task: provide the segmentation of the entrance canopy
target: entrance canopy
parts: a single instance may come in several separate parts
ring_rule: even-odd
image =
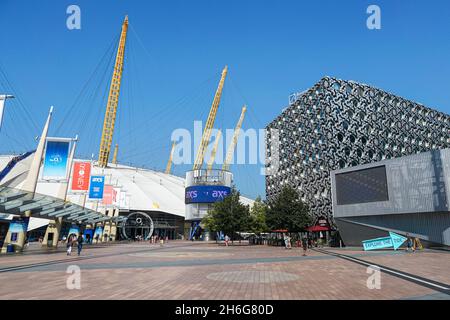
[[[83,224],[94,224],[98,222],[106,221],[110,220],[118,222],[124,219],[121,217],[110,217],[96,211],[88,209],[78,205],[51,196],[28,192],[18,189],[7,187],[0,187],[0,213],[23,216],[25,216],[25,212],[30,211],[32,217],[50,219],[62,218],[64,221]]]

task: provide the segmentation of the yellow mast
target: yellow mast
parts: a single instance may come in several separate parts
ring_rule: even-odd
[[[202,138],[196,157],[193,168],[193,170],[198,170],[202,167],[207,146],[208,146],[211,135],[212,128],[213,128],[216,116],[220,101],[224,83],[227,73],[227,67],[226,65],[222,72],[221,80],[220,80],[212,105],[210,111],[203,133]]]
[[[245,115],[246,109],[247,109],[245,105],[244,105],[233,135],[233,138],[228,148],[225,160],[223,164],[222,169],[228,171],[229,169],[230,163],[232,159],[234,151],[240,131]]]
[[[110,154],[110,152],[113,136],[119,97],[123,69],[125,48],[128,26],[128,16],[126,16],[122,26],[120,40],[116,57],[113,75],[111,82],[110,88],[104,121],[99,152],[98,159],[98,165],[103,168],[107,166]]]
[[[166,174],[170,174],[171,170],[172,163],[174,150],[176,143],[175,145],[175,140],[172,144],[171,152],[170,155],[166,168],[165,172]]]
[[[217,150],[221,136],[221,131],[219,130],[215,139],[215,142],[213,148],[211,152],[211,155],[209,160],[207,166],[208,171],[212,170],[213,165],[216,155]]]
[[[113,158],[112,162],[113,164],[117,164],[118,147],[118,144],[116,144],[115,147],[113,155]]]

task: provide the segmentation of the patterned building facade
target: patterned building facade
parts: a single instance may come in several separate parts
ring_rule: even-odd
[[[330,171],[423,152],[450,147],[450,116],[443,113],[367,85],[333,78],[325,77],[311,88],[303,93],[295,95],[286,109],[267,126],[266,153],[268,160],[266,180],[266,197],[270,202],[286,184],[297,189],[302,200],[310,207],[312,214],[332,218],[331,188]]]

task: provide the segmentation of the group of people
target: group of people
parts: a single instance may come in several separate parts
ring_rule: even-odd
[[[422,245],[419,239],[417,238],[410,237],[409,234],[406,234],[407,239],[406,246],[406,251],[408,252],[412,251],[414,253],[416,250],[416,248],[422,249]]]
[[[305,236],[300,239],[297,240],[297,247],[302,247],[303,251],[303,256],[307,256],[306,255],[308,248],[312,248],[314,244],[312,238]],[[292,245],[291,236],[287,234],[284,234],[283,237],[284,237],[285,249],[292,249]]]
[[[72,251],[72,247],[76,245],[77,246],[78,256],[80,256],[83,247],[84,239],[82,233],[79,233],[78,237],[76,234],[70,234],[67,240],[67,245],[66,243],[67,251],[67,255],[70,256]]]
[[[169,237],[167,236],[164,238],[163,236],[153,235],[150,239],[150,243],[155,244],[159,242],[160,246],[163,246],[165,241],[167,243],[169,239]]]

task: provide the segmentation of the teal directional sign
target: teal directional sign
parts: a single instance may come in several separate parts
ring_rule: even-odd
[[[374,239],[366,240],[362,242],[365,251],[379,249],[388,248],[393,247],[395,251],[396,250],[407,240],[407,238],[392,232],[389,232],[389,237],[378,238]]]

